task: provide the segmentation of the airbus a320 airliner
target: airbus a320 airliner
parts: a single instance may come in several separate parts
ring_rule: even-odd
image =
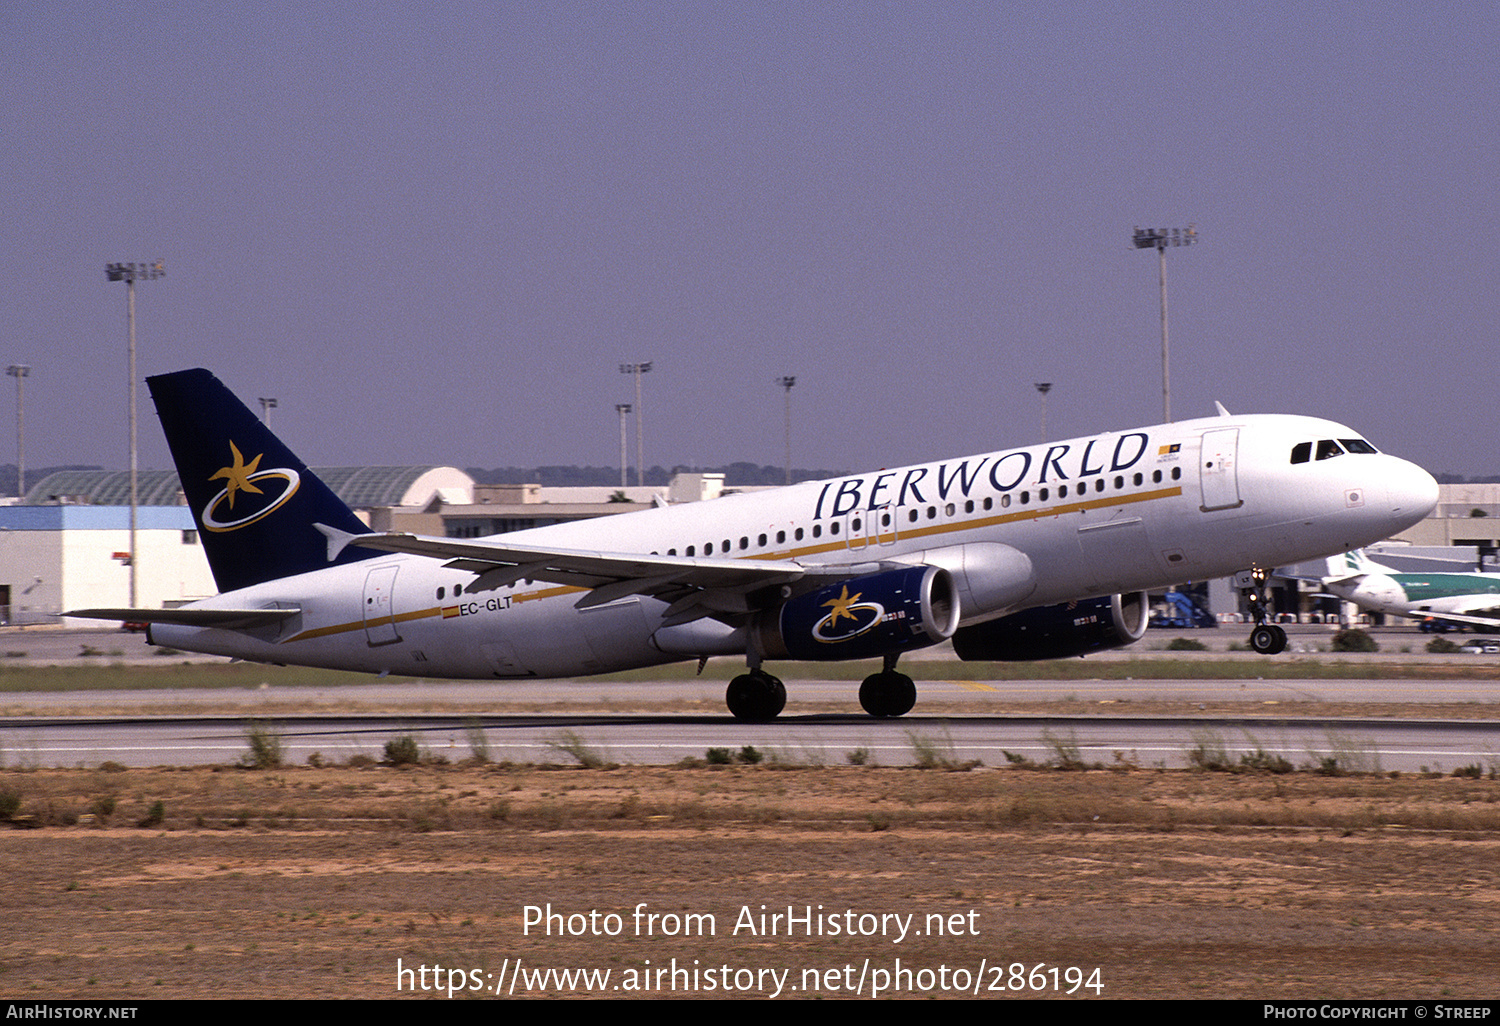
[[[989,453],[473,540],[372,532],[209,372],[197,368],[148,379],[220,595],[172,610],[84,609],[68,616],[147,621],[152,643],[253,661],[466,679],[577,676],[714,656],[744,657],[748,668],[727,685],[727,706],[739,720],[770,720],[785,706],[786,688],[763,664],[779,660],[884,659],[858,690],[863,709],[879,718],[905,714],[916,702],[915,684],[895,667],[900,654],[949,639],[962,660],[1024,660],[1073,656],[1129,644],[1143,636],[1148,616],[1146,590],[1323,557],[1381,540],[1419,521],[1436,505],[1438,485],[1422,468],[1379,451],[1348,427],[1297,415],[1219,416]],[[1254,643],[1263,652],[1285,645],[1272,625],[1260,625]],[[1339,458],[1298,459],[1311,443]]]

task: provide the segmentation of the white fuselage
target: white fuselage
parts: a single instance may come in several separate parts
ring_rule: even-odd
[[[1423,470],[1401,459],[1369,451],[1293,464],[1293,447],[1308,440],[1357,437],[1346,427],[1313,418],[1265,415],[1197,420],[1034,446],[509,534],[504,542],[575,550],[848,565],[853,577],[880,563],[931,563],[956,572],[965,626],[1027,608],[1111,593],[1136,591],[1313,559],[1371,544],[1419,521],[1436,504],[1437,485]],[[152,640],[175,647],[260,661],[455,678],[579,675],[745,651],[745,633],[710,618],[663,629],[665,601],[639,594],[579,609],[585,589],[536,581],[469,593],[476,574],[425,556],[395,554],[257,585],[196,604],[204,608],[297,607],[302,611],[279,626],[241,631],[156,624]]]
[[[1500,575],[1489,573],[1440,573],[1427,574],[1407,573],[1368,573],[1353,581],[1329,581],[1323,586],[1331,593],[1364,609],[1418,619],[1446,615],[1488,619],[1500,626]]]

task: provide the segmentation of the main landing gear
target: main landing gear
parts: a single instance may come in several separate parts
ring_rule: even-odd
[[[1276,623],[1266,623],[1267,607],[1266,584],[1267,574],[1265,570],[1257,569],[1236,574],[1234,581],[1247,598],[1255,625],[1248,640],[1251,648],[1258,653],[1265,655],[1279,654],[1287,648],[1288,640],[1285,630]]]
[[[783,710],[786,700],[786,690],[783,681],[755,665],[747,672],[733,678],[726,689],[726,704],[735,719],[744,722],[767,722],[777,717]],[[865,678],[859,690],[860,703],[867,713],[876,718],[892,718],[904,715],[913,708],[916,700],[916,687],[911,677],[896,670],[897,656],[886,656],[882,670]]]
[[[885,656],[883,670],[865,678],[860,687],[859,696],[861,705],[871,716],[879,718],[892,718],[901,716],[913,709],[916,699],[916,688],[912,678],[895,670],[896,656]]]
[[[746,722],[764,722],[774,719],[783,710],[786,700],[786,688],[781,680],[756,666],[748,672],[732,679],[726,691],[726,704],[735,719]]]

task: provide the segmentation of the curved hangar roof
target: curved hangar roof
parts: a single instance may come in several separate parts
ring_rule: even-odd
[[[439,495],[446,504],[470,504],[473,500],[473,479],[465,472],[454,467],[420,466],[412,467],[355,467],[311,468],[348,506],[357,509],[388,507],[426,507]],[[116,506],[129,505],[129,471],[69,470],[51,473],[27,490],[25,505],[68,503]],[[175,471],[137,471],[138,504],[144,506],[172,506],[182,504],[180,483]]]

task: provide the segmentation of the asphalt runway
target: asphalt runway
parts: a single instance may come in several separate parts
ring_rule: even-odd
[[[425,752],[457,762],[480,753],[489,760],[570,764],[585,758],[636,764],[669,764],[722,747],[734,752],[751,745],[767,759],[791,764],[836,765],[858,758],[883,765],[908,765],[927,760],[1003,765],[1019,757],[1042,764],[1067,759],[1109,766],[1123,761],[1144,767],[1182,768],[1195,750],[1233,762],[1258,752],[1282,757],[1299,767],[1332,761],[1348,772],[1448,770],[1477,764],[1486,774],[1500,765],[1500,722],[1484,721],[1237,718],[909,716],[893,721],[828,714],[784,717],[771,724],[739,725],[725,716],[455,716],[285,717],[257,722],[235,717],[9,718],[0,723],[5,767],[95,766],[108,761],[130,766],[234,764],[248,754],[250,729],[264,730],[281,739],[285,762],[302,763],[315,756],[331,763],[363,754],[380,760],[387,741],[411,734]]]
[[[613,762],[663,764],[706,755],[708,749],[754,747],[766,757],[790,763],[840,764],[859,757],[885,765],[905,765],[928,759],[1001,765],[1018,757],[1045,763],[1067,758],[1108,765],[1124,760],[1141,766],[1183,767],[1197,750],[1234,761],[1258,751],[1279,756],[1299,766],[1335,759],[1346,770],[1446,770],[1478,764],[1486,773],[1500,763],[1500,723],[1494,720],[1302,718],[1276,714],[1275,708],[1292,695],[1317,695],[1336,702],[1339,689],[1363,697],[1370,682],[1291,681],[1274,682],[1071,682],[1065,686],[1069,699],[1121,704],[1121,710],[1079,716],[1006,714],[1007,703],[1063,693],[1004,682],[939,682],[922,689],[943,714],[913,713],[896,720],[876,720],[856,711],[852,682],[792,682],[793,706],[772,724],[742,724],[723,714],[605,712],[496,714],[482,708],[503,690],[507,705],[521,698],[517,689],[565,706],[571,696],[580,711],[608,699],[619,706],[658,697],[718,699],[720,682],[611,685],[583,682],[465,685],[361,686],[308,693],[306,689],[266,688],[229,695],[246,703],[242,713],[207,715],[120,712],[109,716],[67,715],[68,703],[101,700],[101,693],[6,697],[11,709],[30,698],[51,710],[0,719],[0,758],[5,766],[95,766],[108,760],[131,766],[232,764],[247,754],[250,730],[268,731],[281,739],[286,762],[342,761],[358,754],[382,758],[386,742],[410,733],[425,751],[456,761],[480,754],[492,760],[569,763],[581,756]],[[1265,702],[1266,714],[1234,717],[1136,715],[1127,711],[1132,698],[1166,697],[1212,699],[1217,696]],[[1486,682],[1383,682],[1386,701],[1408,689],[1450,702],[1480,698]],[[350,707],[394,692],[413,700],[409,714],[287,713],[289,703]],[[158,708],[165,704],[191,704],[192,695],[175,691],[109,694],[109,701]],[[796,713],[796,701],[848,701],[850,713]],[[417,708],[440,700],[473,709],[434,715]]]
[[[757,748],[764,757],[791,763],[836,765],[859,757],[887,766],[931,759],[1002,765],[1019,757],[1041,763],[1076,757],[1089,764],[1182,767],[1198,752],[1234,761],[1260,751],[1302,766],[1334,760],[1347,770],[1447,771],[1476,764],[1486,772],[1500,765],[1500,720],[1442,719],[1442,704],[1494,701],[1494,680],[1265,680],[921,681],[917,709],[897,720],[874,720],[858,711],[856,681],[801,680],[783,670],[789,693],[788,711],[771,724],[741,724],[722,711],[725,663],[692,680],[619,683],[598,681],[416,682],[395,679],[329,688],[287,688],[270,682],[252,689],[34,693],[0,695],[0,766],[231,765],[247,754],[249,730],[267,730],[281,739],[286,762],[342,761],[359,754],[381,759],[386,742],[410,733],[426,752],[456,761],[480,754],[492,760],[570,763],[580,756],[622,763],[663,764],[705,755],[710,748]],[[111,632],[24,634],[28,661],[77,660],[82,649],[110,662],[154,659],[140,637]],[[1433,704],[1433,719],[1298,718],[1279,708],[1288,703],[1366,704],[1401,703]],[[1097,705],[1090,715],[1014,715],[1012,708],[1060,700]],[[1192,705],[1227,702],[1264,710],[1231,718],[1191,715]],[[1139,715],[1130,706],[1139,702],[1171,702],[1189,715]],[[1383,642],[1387,649],[1423,638],[1408,631]],[[8,632],[2,644],[15,652],[19,636]],[[1151,655],[1139,645],[1123,654]],[[546,711],[515,711],[531,703]]]

